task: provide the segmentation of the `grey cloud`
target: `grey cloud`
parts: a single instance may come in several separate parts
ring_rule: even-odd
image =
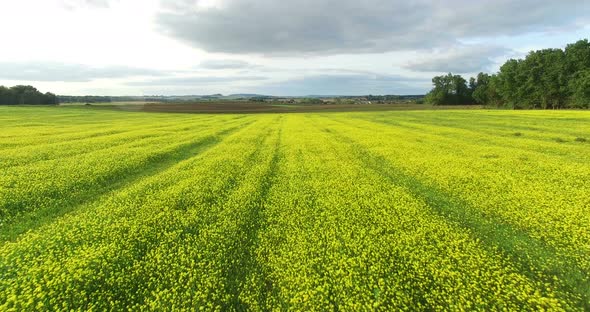
[[[413,62],[403,67],[414,71],[427,72],[443,72],[470,73],[484,71],[488,71],[496,62],[493,58],[513,54],[511,50],[500,47],[478,46],[459,46],[447,51],[437,54],[441,56],[420,61]]]
[[[379,73],[371,71],[363,70],[346,69],[336,68],[321,68],[315,70],[322,74],[316,74],[315,77],[363,77],[366,79],[370,79],[378,81],[392,81],[403,82],[422,81],[425,79],[420,78],[397,75]]]
[[[368,52],[389,45],[391,33],[390,28],[396,28],[422,18],[424,9],[420,4],[405,4],[395,9],[401,14],[393,19],[391,8],[385,12],[381,12],[389,2],[385,0],[373,0],[366,4],[350,0],[323,0],[319,1],[305,0],[298,1],[252,0],[223,0],[221,9],[214,8],[200,11],[193,10],[194,1],[175,2],[175,8],[164,11],[158,16],[158,22],[164,32],[192,43],[196,46],[214,52],[278,54],[303,52],[316,53],[354,50]],[[397,34],[396,39],[413,46],[422,44],[422,40],[407,34]]]
[[[426,80],[397,76],[382,76],[355,74],[339,75],[325,74],[308,76],[262,86],[255,91],[258,93],[281,95],[355,95],[378,94],[424,94],[430,87],[430,82]]]
[[[229,93],[238,93],[242,92],[278,95],[309,95],[313,94],[324,95],[351,95],[374,94],[418,94],[425,93],[430,87],[430,79],[422,79],[392,75],[364,74],[313,74],[278,82],[270,80],[266,77],[256,76],[238,76],[208,77],[204,76],[194,77],[180,77],[156,79],[145,81],[134,81],[126,83],[127,86],[150,88],[158,88],[158,90],[177,90],[184,88],[185,93],[212,92],[212,86],[221,86],[225,88],[239,82],[249,81],[255,84],[246,89],[242,86],[234,85]]]
[[[204,9],[195,7],[198,0],[167,1],[156,19],[162,32],[186,41],[199,48],[213,52],[270,54],[275,55],[365,53],[438,47],[457,44],[457,40],[468,38],[483,38],[500,35],[515,35],[532,32],[541,32],[558,28],[567,29],[588,20],[590,16],[590,4],[585,0],[521,0],[476,1],[456,0],[445,1],[425,0],[409,1],[391,0],[220,0],[220,6]]]
[[[205,69],[217,70],[224,69],[242,69],[254,66],[247,62],[239,60],[207,60],[202,62],[201,62],[199,67]]]
[[[198,77],[180,77],[168,78],[154,79],[146,81],[133,81],[125,83],[126,85],[131,86],[196,86],[206,84],[220,84],[232,82],[251,81],[261,81],[269,78],[258,76],[227,76],[223,77],[207,76],[200,76]]]
[[[113,78],[121,78],[141,76],[163,76],[163,72],[154,70],[121,66],[117,66],[95,67],[78,64],[69,64],[49,62],[0,62],[0,79],[7,80],[36,81],[52,81],[75,82],[88,82],[96,79]]]

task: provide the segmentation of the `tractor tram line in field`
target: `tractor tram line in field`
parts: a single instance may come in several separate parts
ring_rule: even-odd
[[[311,232],[307,235],[298,235],[294,237],[296,242],[320,235],[318,242],[311,242],[308,246],[321,246],[312,248],[309,252],[316,250],[325,250],[325,252],[315,255],[318,259],[318,264],[325,264],[299,278],[320,284],[315,286],[310,285],[312,288],[304,292],[305,288],[291,294],[286,298],[292,298],[290,304],[298,303],[298,309],[305,309],[305,307],[321,307],[325,309],[331,309],[337,307],[344,309],[357,309],[372,308],[397,304],[396,306],[417,307],[437,306],[446,303],[455,302],[457,293],[440,293],[425,286],[422,290],[426,293],[414,293],[408,289],[402,290],[393,285],[404,285],[403,281],[404,275],[408,273],[398,267],[399,260],[404,260],[403,256],[408,256],[407,251],[397,251],[403,254],[396,256],[401,258],[392,258],[391,252],[396,250],[395,246],[383,241],[386,237],[380,228],[376,235],[365,232],[378,224],[383,224],[383,219],[387,220],[383,210],[377,210],[381,201],[381,205],[388,201],[378,200],[378,194],[365,193],[364,197],[369,195],[372,199],[367,198],[366,207],[373,207],[375,210],[365,210],[360,207],[347,207],[347,196],[341,197],[346,201],[338,204],[338,198],[343,195],[331,190],[338,190],[337,185],[349,185],[349,181],[342,184],[334,184],[335,189],[327,186],[326,190],[313,196],[315,204],[302,203],[301,212],[302,218],[300,222],[305,227],[306,221],[314,222],[309,225],[311,229],[321,224],[322,232]],[[390,263],[390,267],[381,268],[392,271],[379,273],[373,272],[368,276],[363,271],[367,270],[371,271],[376,269],[348,267],[346,263],[355,264],[364,264]],[[413,230],[394,230],[399,221],[399,213],[392,222],[388,224],[393,232],[391,238],[399,237],[405,235],[413,236]],[[345,159],[347,154],[342,144],[334,145],[335,150],[341,159],[352,172],[357,172]],[[321,134],[309,129],[305,129],[313,134],[307,138],[316,137],[315,141],[320,141],[321,146],[331,145],[332,140],[320,139]],[[339,182],[339,179],[329,174],[330,178],[316,170],[307,175],[311,177],[322,177],[328,181]],[[330,158],[323,161],[313,161],[313,156],[305,159],[307,163],[317,163],[329,170]],[[315,254],[304,255],[285,263],[307,263],[303,260]],[[324,147],[308,155],[323,155],[328,156],[332,154]],[[350,286],[359,285],[365,285],[365,287],[348,288],[347,280],[351,282]],[[399,297],[399,291],[408,292],[409,297]],[[361,189],[379,189],[378,184],[366,188],[360,185]],[[330,205],[326,206],[320,203],[331,197]],[[355,192],[348,192],[355,197],[357,201],[364,202],[358,196],[363,193],[354,196]],[[423,241],[416,242],[423,245],[428,250],[429,243]],[[298,187],[304,189],[319,190],[317,187]],[[318,219],[310,219],[305,216],[322,216]],[[362,279],[368,278],[374,277],[373,283]],[[410,224],[418,220],[406,220],[405,224]],[[434,292],[428,297],[421,297],[429,292]],[[302,144],[295,144],[291,143],[290,146],[305,146]],[[300,282],[291,284],[301,284],[300,288],[306,286]],[[299,250],[294,245],[290,250]],[[300,165],[296,167],[298,171],[302,170]],[[359,246],[368,250],[358,250]],[[304,207],[311,207],[311,210],[305,210]],[[373,248],[381,245],[386,248]],[[341,281],[334,285],[333,281]],[[388,281],[385,285],[380,281]],[[342,169],[337,173],[342,175]],[[396,281],[396,275],[401,275]],[[347,219],[340,219],[346,215]],[[429,279],[427,274],[423,278]],[[324,290],[318,292],[313,289]],[[350,249],[353,245],[357,248]],[[322,286],[322,282],[328,283]],[[283,219],[294,219],[284,217]],[[415,248],[420,245],[413,245]],[[399,188],[394,189],[399,192]],[[275,244],[274,249],[278,248]],[[420,272],[424,274],[429,272]],[[314,277],[315,273],[319,275]],[[327,194],[336,193],[333,195]]]
[[[474,240],[489,246],[492,252],[499,250],[506,254],[515,265],[519,268],[519,272],[542,284],[547,284],[556,289],[563,289],[564,300],[572,300],[582,306],[590,299],[590,278],[584,271],[577,266],[575,260],[557,252],[554,248],[539,240],[532,237],[526,232],[513,226],[498,218],[484,214],[468,204],[457,199],[404,173],[402,169],[394,167],[385,157],[374,155],[363,146],[349,138],[339,134],[335,134],[338,140],[351,147],[351,151],[364,161],[367,167],[394,183],[403,186],[422,200],[433,212],[467,230],[472,234]]]
[[[108,184],[93,188],[92,192],[73,199],[69,204],[60,206],[59,210],[38,212],[39,211],[33,211],[20,217],[19,220],[15,221],[4,226],[0,232],[0,240],[13,240],[25,231],[41,226],[45,223],[49,223],[53,219],[70,212],[77,212],[84,207],[89,206],[93,206],[112,194],[140,180],[157,174],[169,168],[186,159],[194,157],[220,143],[222,138],[241,128],[239,127],[233,127],[222,131],[216,134],[189,142],[168,153],[160,155],[151,159],[141,168],[128,173],[119,180],[110,180]]]
[[[189,129],[185,126],[173,125],[151,127],[147,132],[145,127],[132,131],[127,131],[110,135],[77,140],[74,142],[66,141],[67,145],[61,142],[39,146],[32,146],[27,144],[26,148],[22,147],[14,149],[15,154],[8,150],[3,156],[3,161],[2,166],[29,165],[35,161],[44,161],[57,159],[62,160],[67,157],[78,157],[88,154],[113,150],[124,147],[128,148],[153,144],[154,145],[158,144],[158,140],[166,140],[167,135],[169,140],[177,139],[178,132],[184,132],[193,130],[200,132],[212,129],[213,125],[205,126],[202,124]],[[43,150],[42,154],[34,153]],[[13,158],[12,163],[9,158]],[[232,125],[228,122],[227,126]],[[31,152],[27,153],[29,149]]]
[[[396,128],[384,128],[371,123],[365,123],[360,127],[355,124],[356,133],[369,129],[366,133],[371,135],[373,126],[381,130],[374,133],[383,133],[380,139],[384,142],[390,140],[387,136],[401,136],[409,139],[396,142],[399,146],[388,150],[380,149],[381,154],[388,155],[396,164],[421,180],[427,181],[444,188],[451,197],[462,198],[473,206],[479,206],[486,215],[498,217],[526,231],[557,248],[562,249],[568,246],[566,253],[579,259],[577,263],[586,271],[590,266],[586,244],[588,232],[576,231],[578,226],[590,222],[587,213],[590,201],[584,190],[590,174],[589,168],[578,163],[578,159],[571,161],[551,154],[543,155],[518,149],[519,144],[538,144],[528,141],[517,143],[512,147],[507,149],[487,143],[483,145],[472,142],[453,142],[439,134],[431,135],[426,133],[417,135],[405,131],[400,133]],[[569,148],[572,154],[579,155],[580,160],[588,159],[587,144],[572,144]],[[571,228],[569,237],[554,231],[546,231],[546,223],[557,223],[564,228]],[[529,196],[540,189],[546,196]],[[426,153],[435,153],[441,156],[441,160],[431,157]],[[396,161],[397,153],[408,159],[402,161]],[[472,156],[487,152],[481,160]],[[510,209],[510,205],[521,207],[520,209]],[[449,181],[448,177],[455,177],[456,181]],[[425,149],[426,142],[430,142],[431,146]],[[501,189],[505,185],[512,188]]]
[[[164,218],[164,220],[158,219],[159,218],[154,219],[154,216],[149,218],[144,218],[145,224],[140,228],[142,232],[138,233],[135,235],[141,235],[141,233],[145,233],[144,236],[148,239],[149,244],[142,248],[141,246],[145,244],[137,244],[143,240],[138,240],[137,243],[133,243],[132,245],[120,246],[120,248],[128,247],[125,249],[121,249],[121,251],[128,250],[121,253],[124,256],[113,257],[111,261],[116,263],[120,263],[125,259],[124,255],[129,253],[134,251],[132,250],[136,250],[140,253],[135,253],[134,258],[139,259],[148,257],[146,258],[150,259],[149,254],[154,252],[158,252],[158,248],[162,248],[152,244],[155,243],[159,240],[149,240],[149,236],[145,235],[149,233],[153,233],[155,234],[160,231],[169,227],[172,223],[168,223],[164,221],[168,218]],[[143,183],[136,186],[133,186],[132,189],[136,189],[138,191],[133,191],[129,192],[124,190],[120,192],[122,195],[115,195],[112,200],[106,201],[103,205],[104,209],[99,207],[95,209],[87,211],[85,213],[74,215],[70,218],[66,218],[61,222],[67,222],[71,223],[71,221],[67,221],[67,219],[71,219],[78,220],[97,220],[97,222],[101,222],[106,216],[105,222],[108,218],[109,219],[114,221],[118,219],[122,219],[124,220],[128,218],[134,216],[132,215],[128,214],[132,212],[131,210],[122,214],[116,213],[116,211],[108,207],[112,207],[108,203],[113,201],[113,200],[117,201],[116,198],[122,196],[122,199],[130,195],[134,196],[131,194],[136,192],[140,192],[144,187],[140,186],[145,183]],[[194,219],[196,220],[204,218],[208,215],[209,221],[202,223],[191,223],[194,221],[189,221],[193,218],[190,214],[184,218],[184,222],[190,222],[182,226],[188,230],[187,234],[189,238],[193,235],[189,233],[199,233],[199,224],[208,225],[202,230],[206,232],[209,227],[210,231],[218,231],[214,226],[218,222],[214,220],[219,220],[223,221],[224,219],[219,217],[221,212],[220,210],[213,209],[210,213],[204,215],[201,213],[194,216],[200,215],[198,219]],[[227,194],[228,196],[232,193],[231,189],[236,188],[238,183],[239,182],[229,176],[229,182],[226,186],[222,186],[221,192],[208,193],[208,192],[202,193],[198,196],[201,198],[200,201],[205,201],[202,203],[207,203],[211,205],[211,208],[215,207],[216,205],[223,205],[224,201],[222,194]],[[177,218],[181,215],[189,212],[192,214],[194,213],[184,209],[180,210],[175,207],[180,207],[178,208],[189,206],[192,204],[189,198],[191,198],[190,194],[183,194],[186,196],[176,197],[179,199],[183,199],[183,202],[179,202],[175,200],[172,203],[172,210],[170,214],[165,216]],[[182,182],[182,180],[178,180],[178,177],[170,182],[175,181],[164,189],[172,187],[178,191],[171,192],[172,197],[168,197],[170,200],[175,198],[174,194],[179,191],[184,193],[183,189],[184,190],[191,190],[186,188],[193,184],[189,180],[194,179],[187,176],[188,180],[184,180],[187,182]],[[164,176],[155,176],[150,183],[156,183],[161,187],[166,187],[158,181],[165,181],[167,178]],[[149,264],[147,264],[143,267],[142,266],[141,274],[135,277],[137,278],[137,282],[145,281],[144,276],[139,276],[142,274],[148,276],[152,273],[143,272],[143,268],[149,268]],[[141,284],[136,284],[132,283],[130,286],[128,291],[132,292],[133,291],[140,293]],[[116,230],[108,234],[110,232],[103,232],[105,236],[106,233],[108,236],[117,235],[113,237],[116,241],[116,237],[120,237],[123,233],[117,234],[120,230]],[[64,227],[60,227],[60,229],[50,227],[46,230],[56,230],[66,233],[72,230],[66,230],[70,227],[66,226]],[[59,249],[69,246],[76,246],[76,242],[72,241],[67,245],[59,247]],[[99,212],[100,214],[92,218],[84,217],[95,212]],[[105,237],[100,240],[100,236],[97,240],[97,242],[104,242],[105,244],[109,244]],[[256,153],[252,153],[250,159],[254,162],[256,159]],[[157,273],[166,272],[165,270],[162,271],[159,269],[155,270],[149,271],[147,272],[153,272]],[[240,157],[242,154],[233,153],[229,153],[234,155],[234,157]],[[207,156],[203,155],[203,156],[199,157],[193,161],[192,160],[193,164],[197,159],[202,159]],[[128,237],[131,243],[135,241],[132,237]],[[106,285],[110,284],[106,280],[102,282]],[[117,287],[112,289],[114,292],[121,287]],[[211,156],[211,152],[214,150],[210,150],[210,152],[206,153],[207,155]],[[174,172],[165,175],[173,178],[170,174],[174,174]],[[99,229],[94,226],[90,226],[91,229]],[[214,194],[218,194],[213,198],[209,197]],[[123,259],[118,261],[115,259],[123,257]],[[213,178],[219,178],[219,176],[210,176]],[[147,232],[145,231],[155,230],[156,232]],[[215,243],[215,240],[210,240],[210,242]],[[154,223],[149,220],[156,221],[158,223]],[[209,300],[213,300],[213,298],[209,296]],[[211,184],[212,188],[217,182],[213,184]],[[139,202],[138,200],[134,200],[135,203]],[[132,280],[128,280],[130,281],[126,283],[131,283]],[[173,216],[179,214],[179,216],[175,217]],[[116,247],[115,252],[119,249]],[[259,142],[256,146],[260,146]],[[122,212],[124,210],[117,209]],[[90,299],[98,299],[95,297]],[[218,298],[218,302],[222,301]],[[183,166],[185,167],[190,164],[188,164]],[[177,169],[182,170],[182,167]],[[216,202],[211,202],[212,199]],[[132,298],[127,298],[128,301]],[[173,168],[172,168],[172,170],[178,170]],[[223,208],[221,206],[217,209]],[[61,235],[54,235],[58,237]],[[152,245],[155,247],[148,247]],[[135,210],[139,207],[132,209]],[[215,148],[219,150],[219,147]],[[224,152],[221,149],[220,152]],[[217,158],[213,158],[214,161]],[[235,171],[234,174],[238,174]],[[131,204],[134,202],[128,202]],[[141,215],[136,217],[142,217]],[[162,232],[166,234],[166,231]],[[215,248],[215,245],[211,246]],[[143,260],[139,263],[144,262]],[[147,283],[143,286],[148,285]],[[86,306],[91,307],[92,305]],[[207,170],[203,172],[208,172]],[[108,224],[104,224],[108,226],[109,228]],[[141,247],[139,250],[138,247]],[[149,201],[149,197],[147,200]],[[148,251],[151,249],[152,251]],[[234,180],[234,182],[231,181]],[[101,212],[102,211],[101,210],[105,212]],[[84,286],[89,287],[90,286]],[[189,173],[191,172],[186,172]],[[165,246],[167,245],[162,245]]]
[[[448,142],[449,146],[453,146],[459,140],[463,144],[469,144],[473,146],[481,146],[485,143],[486,147],[500,147],[506,149],[511,149],[517,152],[526,151],[547,157],[545,156],[567,157],[569,161],[573,161],[584,163],[587,161],[585,154],[581,151],[571,149],[571,145],[581,145],[572,138],[567,145],[561,144],[557,144],[556,136],[551,136],[547,137],[545,130],[537,130],[545,134],[544,138],[532,137],[530,132],[523,133],[510,131],[512,132],[502,134],[497,127],[491,128],[489,130],[483,129],[481,125],[477,126],[480,128],[455,125],[447,125],[435,124],[424,122],[409,122],[400,121],[393,123],[387,120],[372,120],[364,118],[357,118],[364,121],[393,126],[397,128],[403,128],[410,132],[429,133],[434,133],[438,140],[437,143],[443,141]],[[522,141],[530,141],[535,145],[522,144]],[[502,136],[505,141],[499,141],[497,136]],[[582,131],[579,130],[574,132],[578,134]],[[573,132],[569,135],[574,136]]]
[[[37,205],[37,209],[33,209],[27,218],[26,214],[20,217],[16,215],[12,218],[21,218],[25,220],[36,220],[36,214],[50,216],[60,211],[67,206],[74,206],[89,201],[107,191],[116,187],[119,180],[131,179],[134,174],[141,176],[146,168],[156,164],[165,162],[166,158],[188,152],[195,146],[205,143],[215,137],[199,134],[184,141],[175,141],[171,138],[157,138],[152,142],[157,143],[158,148],[154,150],[148,150],[142,145],[132,145],[141,153],[137,162],[118,162],[124,166],[107,168],[104,173],[98,172],[91,167],[83,167],[82,170],[90,171],[93,176],[89,176],[90,181],[85,181],[84,171],[71,173],[73,176],[65,180],[61,189],[49,189],[45,192],[68,192],[76,184],[80,185],[80,192],[72,192],[70,198],[62,196],[58,201],[44,203],[43,209],[33,201],[27,201],[26,198],[35,199],[52,195],[42,195],[43,190],[34,190],[37,195],[18,196],[14,193],[4,199],[4,207],[29,207]],[[12,174],[4,177],[11,177],[14,182],[6,181],[10,184],[22,180],[24,176],[32,176],[36,179],[42,178],[35,175],[35,162],[28,166],[22,165],[18,167],[3,169]],[[49,162],[43,162],[44,173],[59,175],[63,171],[59,170],[61,166],[79,162],[76,156],[72,156],[71,162],[68,157]],[[122,156],[121,152],[125,146],[94,152],[102,158],[112,157],[113,161]],[[81,161],[100,162],[100,158],[91,155],[80,154]],[[232,131],[232,127],[218,133],[222,136]],[[137,154],[126,153],[132,157],[137,158]],[[21,209],[15,211],[26,212],[31,209]],[[3,229],[1,233],[15,233]],[[98,179],[94,178],[99,174],[104,174]],[[16,199],[11,201],[11,197]],[[30,191],[25,189],[26,193]]]

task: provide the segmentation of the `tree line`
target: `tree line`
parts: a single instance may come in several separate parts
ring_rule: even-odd
[[[108,96],[65,96],[61,95],[58,97],[59,103],[108,103],[112,102],[112,98]]]
[[[38,91],[35,87],[31,86],[18,85],[8,88],[4,86],[0,86],[0,105],[54,105],[58,104],[58,100],[56,95],[50,92],[44,93]]]
[[[459,75],[450,74],[432,78],[433,88],[426,96],[426,102],[435,105],[446,105],[477,104],[516,109],[548,109],[571,108],[590,108],[590,42],[586,39],[567,45],[565,49],[545,49],[530,52],[524,59],[511,59],[501,66],[499,71],[495,74],[480,73],[468,81]]]

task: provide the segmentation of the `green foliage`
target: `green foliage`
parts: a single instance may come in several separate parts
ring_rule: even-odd
[[[59,103],[108,103],[113,102],[112,97],[106,96],[60,96],[58,97]],[[131,100],[135,101],[139,100],[140,96],[136,98],[132,98]],[[146,100],[143,98],[141,98],[141,100]],[[121,97],[124,98],[126,97]]]
[[[491,94],[492,89],[490,85],[491,76],[485,73],[479,73],[476,80],[474,77],[469,80],[474,82],[472,82],[473,87],[471,88],[473,91],[472,96],[476,103],[481,104],[488,104],[491,100],[491,98],[495,95]]]
[[[58,104],[56,95],[48,92],[44,94],[40,92],[35,88],[31,86],[18,85],[10,88],[7,88],[3,86],[0,86],[0,105],[21,105],[25,104],[30,105],[53,105]]]
[[[478,104],[516,109],[557,109],[569,107],[576,108],[590,108],[590,84],[589,80],[590,62],[590,42],[586,39],[569,45],[564,49],[547,49],[530,52],[525,59],[511,59],[502,65],[498,73],[493,75],[481,73],[475,78],[470,78],[469,82],[468,91],[464,93],[463,99],[469,99],[469,95]],[[450,104],[454,102],[461,102],[456,97],[450,82],[454,76],[450,75],[433,78],[434,88],[428,95],[428,101],[433,104]]]
[[[520,97],[519,102],[527,108],[539,108],[543,109],[552,108],[564,108],[567,95],[567,82],[565,68],[565,56],[563,51],[559,49],[546,49],[529,53],[523,62],[519,63],[520,67],[517,74],[521,77],[517,88],[521,88],[517,93]]]
[[[434,86],[433,90],[426,95],[425,101],[430,104],[435,105],[456,105],[473,104],[473,101],[471,87],[467,87],[467,81],[462,76],[450,74],[443,76],[437,76],[432,79],[432,82]]]
[[[565,49],[566,63],[567,68],[568,72],[572,74],[578,71],[590,70],[590,43],[588,39],[584,39],[572,44],[567,45]]]
[[[590,108],[590,69],[586,69],[578,72],[576,72],[570,80],[568,86],[571,93],[570,104],[571,107],[580,108]]]

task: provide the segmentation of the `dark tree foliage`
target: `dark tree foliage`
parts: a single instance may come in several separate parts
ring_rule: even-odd
[[[472,97],[476,103],[481,104],[489,103],[491,98],[495,95],[489,93],[491,88],[490,84],[491,76],[485,73],[479,73],[476,78],[471,78],[470,81],[473,81],[473,87],[471,88],[472,92]]]
[[[467,89],[466,93],[461,93],[456,87],[462,80],[451,74],[433,78],[434,89],[428,94],[428,101],[434,105],[447,104],[467,104],[466,101],[471,101],[479,104],[516,109],[548,109],[571,108],[590,108],[590,42],[586,39],[569,45],[564,49],[546,49],[530,52],[525,59],[510,59],[502,66],[497,74],[492,75],[481,73],[476,77],[469,80],[469,86],[461,86],[461,90]]]
[[[108,103],[112,101],[111,97],[107,96],[59,96],[59,99],[58,97],[60,103]]]
[[[35,88],[30,86],[19,85],[9,88],[0,85],[0,105],[54,105],[58,104],[57,95],[48,92],[44,94],[40,92]]]
[[[472,91],[467,85],[467,81],[461,76],[450,73],[444,76],[437,76],[432,79],[434,87],[426,96],[426,102],[435,105],[456,105],[473,104]]]
[[[585,70],[576,72],[571,78],[568,82],[568,89],[571,93],[570,101],[568,102],[568,106],[574,108],[590,108],[590,69]]]

